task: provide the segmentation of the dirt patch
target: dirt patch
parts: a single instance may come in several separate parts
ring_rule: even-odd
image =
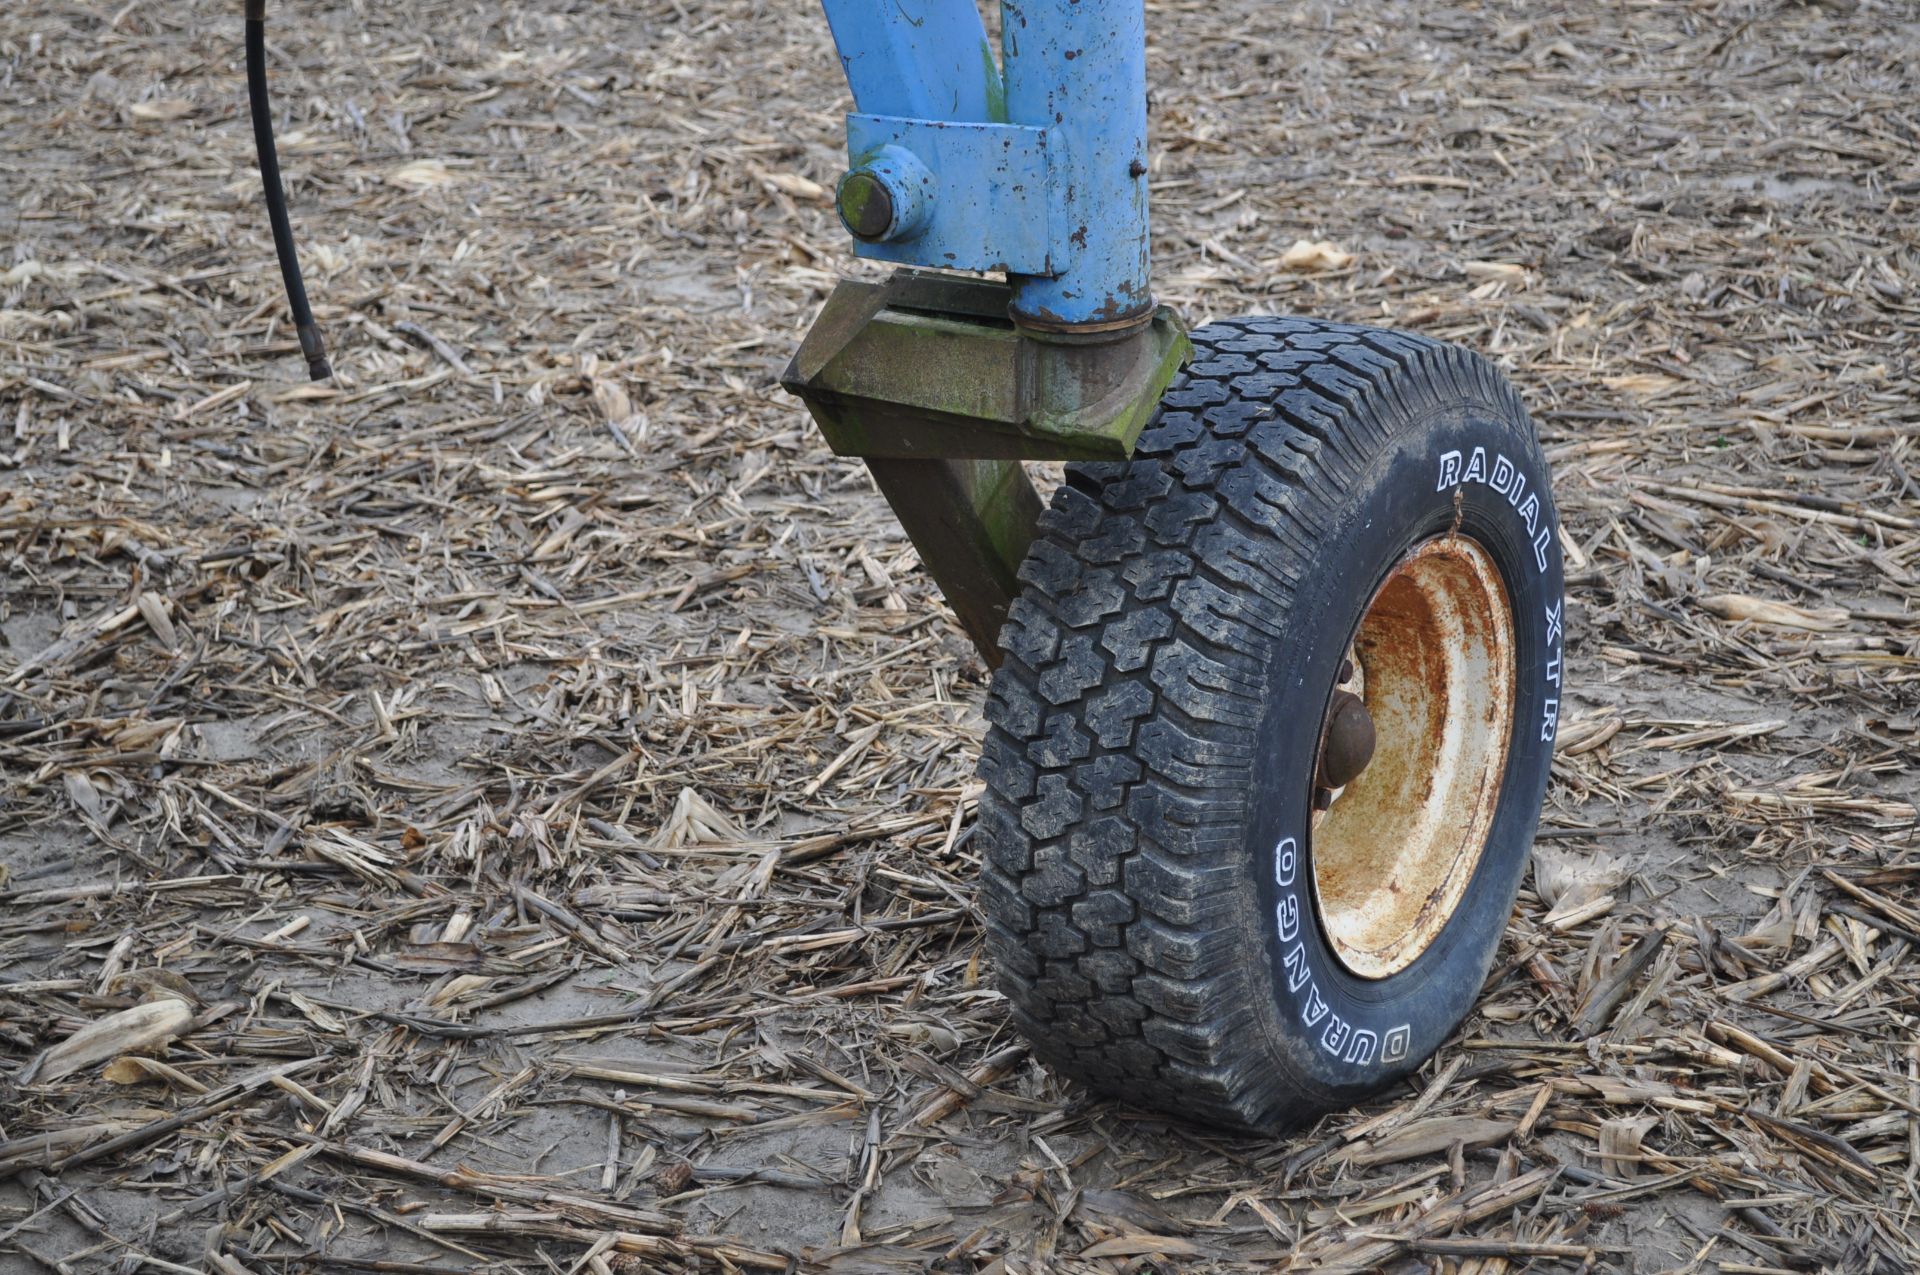
[[[10,1269],[378,1269],[883,1270],[1334,1270],[1360,1252],[1412,1271],[1909,1270],[1920,1060],[1915,1051],[1920,572],[1920,250],[1914,31],[1877,5],[1150,5],[1156,288],[1189,317],[1288,311],[1417,328],[1499,359],[1526,395],[1554,464],[1569,565],[1567,696],[1541,845],[1604,877],[1581,903],[1524,890],[1477,1014],[1413,1083],[1283,1140],[1228,1140],[1071,1090],[1022,1056],[980,953],[969,834],[984,674],[858,464],[830,456],[774,377],[837,276],[855,270],[829,206],[848,98],[816,10],[742,4],[275,6],[271,30],[285,168],[337,384],[301,383],[252,172],[233,4],[89,6],[53,0],[0,12],[0,975],[0,1264]],[[160,994],[192,997],[193,1025],[138,1064],[27,1085],[24,1063],[86,1024]],[[1303,274],[1281,264],[1296,239],[1332,240],[1353,263]]]

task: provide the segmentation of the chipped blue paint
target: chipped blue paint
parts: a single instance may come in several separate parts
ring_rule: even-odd
[[[1150,311],[1146,121],[1145,19],[1143,0],[1002,0],[1006,101],[1009,121],[1047,128],[1054,186],[1053,271],[1046,276],[1015,279],[1014,316],[1058,324],[1111,323],[1148,315]]]
[[[930,194],[931,205],[917,233],[882,243],[856,243],[857,255],[903,264],[1006,272],[1014,288],[1013,317],[1040,326],[1081,327],[1124,324],[1152,313],[1149,281],[1144,0],[1002,0],[1003,73],[996,68],[973,0],[822,0],[859,110],[848,118],[850,166],[856,170],[887,146],[909,151],[933,178],[927,190],[899,192],[905,200]]]

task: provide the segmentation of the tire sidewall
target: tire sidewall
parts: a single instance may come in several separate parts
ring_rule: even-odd
[[[1330,1105],[1348,1103],[1414,1069],[1440,1047],[1471,1008],[1508,919],[1529,853],[1550,768],[1562,688],[1563,578],[1557,521],[1545,462],[1519,405],[1460,400],[1399,406],[1407,419],[1391,422],[1387,442],[1330,501],[1334,515],[1309,572],[1298,583],[1286,627],[1294,634],[1353,635],[1376,588],[1406,551],[1423,540],[1455,530],[1478,541],[1495,562],[1513,610],[1516,667],[1515,713],[1501,795],[1481,857],[1455,911],[1435,939],[1408,967],[1382,980],[1359,978],[1336,959],[1319,916],[1313,888],[1310,774],[1326,703],[1347,643],[1333,640],[1293,641],[1270,663],[1257,757],[1284,759],[1258,786],[1248,833],[1273,988],[1281,1066]]]

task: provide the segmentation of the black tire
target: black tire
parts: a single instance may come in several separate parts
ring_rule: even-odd
[[[1044,1061],[1114,1098],[1221,1125],[1271,1133],[1356,1101],[1421,1065],[1470,1011],[1513,907],[1547,784],[1560,689],[1562,566],[1547,470],[1524,406],[1502,376],[1475,354],[1414,335],[1295,318],[1214,323],[1193,334],[1195,352],[1128,462],[1073,465],[1041,519],[1001,641],[1007,656],[989,695],[979,828],[989,949],[1016,1022]],[[1408,967],[1382,978],[1357,978],[1335,955],[1310,891],[1295,935],[1281,944],[1290,843],[1294,880],[1311,879],[1312,772],[1336,671],[1376,585],[1411,546],[1451,533],[1471,537],[1495,563],[1512,604],[1513,730],[1484,848],[1445,926]]]

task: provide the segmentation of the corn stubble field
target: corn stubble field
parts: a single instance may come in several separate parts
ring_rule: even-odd
[[[0,1199],[4,1271],[889,1271],[1910,1272],[1920,1255],[1920,849],[1915,832],[1920,717],[1920,12],[1895,3],[1152,3],[1156,286],[1191,319],[1275,311],[1405,326],[1487,352],[1523,389],[1554,463],[1569,567],[1569,694],[1536,861],[1475,1016],[1413,1083],[1280,1140],[1236,1139],[1096,1099],[1047,1075],[1008,1030],[974,912],[973,762],[985,676],[856,462],[832,458],[773,378],[849,257],[828,205],[848,95],[812,5],[285,2],[268,27],[294,211],[338,382],[302,383],[257,194],[242,92],[239,4],[41,0],[0,10]]]

